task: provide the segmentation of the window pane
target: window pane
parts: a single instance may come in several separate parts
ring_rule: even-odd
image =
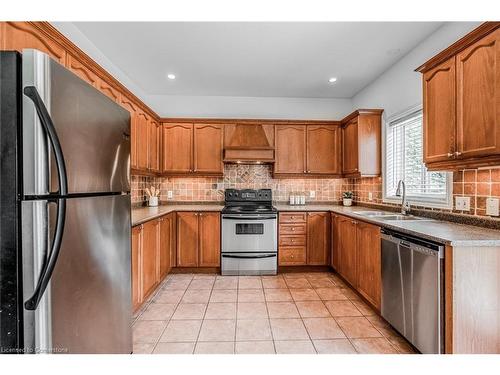
[[[446,172],[429,172],[423,162],[423,135],[422,110],[390,122],[387,128],[386,137],[386,174],[385,178],[386,194],[387,197],[394,197],[397,187],[398,180],[404,180],[406,185],[406,192],[407,196],[423,202],[427,201],[435,203],[437,201],[446,202],[447,198],[447,188],[448,178]]]

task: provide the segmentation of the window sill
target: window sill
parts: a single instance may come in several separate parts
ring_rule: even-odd
[[[432,209],[451,210],[453,209],[453,203],[451,202],[434,202],[422,201],[407,199],[407,201],[411,206],[415,206],[420,207]],[[392,204],[401,204],[401,199],[385,198],[384,197],[382,201],[383,203]]]

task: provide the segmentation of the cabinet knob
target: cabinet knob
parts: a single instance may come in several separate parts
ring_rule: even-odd
[[[455,152],[455,155],[458,156],[462,155],[462,152],[457,152],[459,151]]]
[[[454,156],[454,153],[449,153],[451,152],[447,153],[447,156],[450,158]]]
[[[352,224],[356,225],[358,223],[355,221],[351,221]]]
[[[295,231],[295,228],[291,228],[292,231]]]

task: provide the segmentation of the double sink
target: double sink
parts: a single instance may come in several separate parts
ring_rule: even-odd
[[[410,221],[427,220],[431,220],[425,218],[413,216],[414,215],[404,215],[391,212],[383,211],[379,211],[374,210],[370,211],[359,211],[355,214],[362,216],[369,218],[374,218],[385,221]]]

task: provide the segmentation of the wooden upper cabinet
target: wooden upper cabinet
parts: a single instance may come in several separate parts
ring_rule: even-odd
[[[188,173],[193,171],[193,124],[187,123],[181,123],[177,124],[171,123],[164,123],[162,131],[163,157],[162,173]]]
[[[157,272],[158,262],[157,264],[158,256],[159,228],[160,224],[158,220],[153,220],[143,224],[142,245],[142,289],[142,295],[144,299],[153,291],[158,282]]]
[[[100,80],[99,86],[99,90],[106,95],[111,99],[119,103],[121,98],[120,91],[116,88],[105,81],[104,80]]]
[[[132,169],[137,169],[137,144],[138,132],[137,134],[138,126],[137,128],[138,122],[138,106],[125,96],[121,96],[120,103],[122,107],[129,111],[130,115],[130,140],[131,156],[131,160],[130,164]]]
[[[198,213],[192,212],[178,212],[177,215],[177,267],[197,267],[199,262],[198,257],[198,249],[199,245],[198,236],[199,231],[198,224]]]
[[[330,175],[341,174],[341,141],[340,143],[341,134],[340,127],[333,125],[323,125],[319,126],[307,126],[307,172],[314,174],[326,174]]]
[[[198,214],[199,222],[199,267],[220,267],[220,250],[221,246],[220,231],[220,214],[216,212],[201,212]]]
[[[156,120],[151,120],[149,123],[149,140],[148,144],[149,148],[148,151],[149,157],[148,162],[149,170],[153,172],[160,172],[161,166],[161,126]]]
[[[302,174],[307,173],[306,160],[306,125],[276,125],[275,130],[275,139],[276,145],[274,174]]]
[[[370,224],[362,222],[358,222],[357,227],[357,289],[366,299],[380,311],[381,305],[381,248],[380,227]]]
[[[455,120],[456,112],[455,89],[455,57],[450,59],[424,74],[423,79],[424,105],[423,103],[424,123],[423,131],[424,137],[424,162],[429,163],[440,161],[448,160],[454,156],[455,148]]]
[[[137,159],[137,169],[149,171],[150,170],[149,159],[150,137],[150,118],[145,112],[139,111],[137,118],[137,132],[136,130],[137,137],[136,141]]]
[[[46,34],[41,31],[34,22],[0,22],[0,46],[1,50],[16,50],[20,52],[25,48],[36,49],[46,53],[64,66],[66,62],[66,51],[60,44],[46,36]]]
[[[354,174],[358,172],[358,126],[357,119],[354,119],[349,122],[343,127],[342,136],[342,174]]]
[[[487,166],[500,165],[500,22],[486,22],[416,69],[423,74],[424,132],[424,162],[429,170],[455,170]]]
[[[131,263],[132,285],[132,300],[133,310],[137,310],[142,302],[141,285],[141,255],[142,233],[142,224],[141,226],[132,227],[131,252]]]
[[[383,111],[379,109],[361,109],[352,113],[343,120],[342,139],[342,173],[347,177],[371,177],[380,176],[381,172],[381,116]]]
[[[330,249],[330,214],[327,212],[309,212],[307,215],[307,265],[328,265]]]
[[[464,158],[479,157],[500,154],[500,29],[496,30],[461,52],[456,56],[457,96],[457,125],[456,129],[457,137],[457,158]]]
[[[223,139],[224,135],[223,130],[223,126],[219,124],[194,124],[194,153],[193,157],[194,163],[193,170],[197,173],[215,174],[222,175],[223,173]]]
[[[100,80],[98,76],[76,58],[70,54],[67,54],[67,60],[66,65],[68,69],[74,73],[83,80],[95,87],[99,89],[100,87]]]
[[[338,241],[340,256],[339,255],[340,265],[338,272],[355,288],[357,284],[357,237],[356,232],[357,222],[350,218],[342,216],[337,216],[338,232]]]

